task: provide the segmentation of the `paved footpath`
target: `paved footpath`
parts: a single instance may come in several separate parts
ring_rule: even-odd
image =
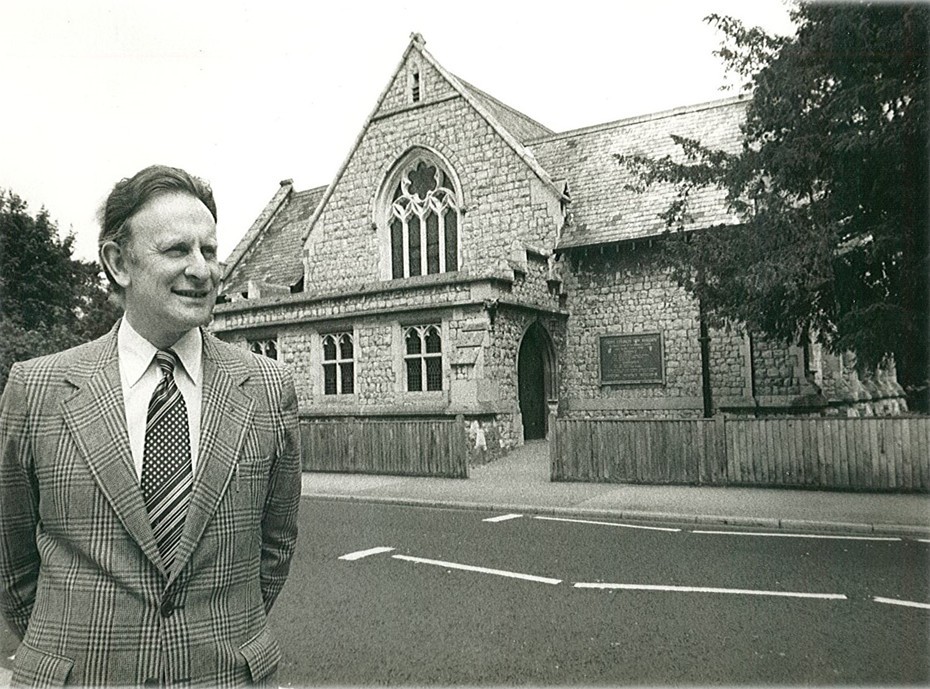
[[[887,533],[919,538],[930,538],[930,496],[919,494],[869,493],[751,488],[667,486],[550,482],[547,443],[533,442],[488,465],[470,469],[469,479],[447,479],[349,474],[304,473],[303,494],[316,499],[349,500],[423,506],[456,507],[466,509],[491,509],[510,512],[564,515],[646,521],[748,526],[791,531],[837,531],[853,533]],[[0,659],[0,689],[9,685],[8,659]]]
[[[756,488],[635,485],[550,481],[547,442],[532,442],[487,465],[470,469],[468,479],[448,479],[350,474],[305,473],[303,477],[303,495],[324,499],[356,500],[415,505],[491,509],[504,511],[595,516],[648,521],[735,525],[805,531],[818,530],[868,533],[879,532],[930,538],[930,496],[923,494],[900,494]]]

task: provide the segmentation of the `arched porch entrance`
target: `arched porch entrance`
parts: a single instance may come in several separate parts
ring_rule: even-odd
[[[546,439],[548,430],[548,419],[549,401],[554,400],[557,388],[555,381],[555,357],[551,338],[545,328],[538,321],[534,321],[526,331],[521,342],[518,354],[518,385],[519,405],[522,421],[524,440]]]

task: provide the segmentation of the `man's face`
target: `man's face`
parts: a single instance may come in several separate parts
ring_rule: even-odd
[[[170,347],[189,329],[209,323],[211,318],[221,275],[218,261],[215,221],[206,206],[194,196],[181,192],[168,192],[150,199],[130,220],[131,236],[124,250],[124,273],[129,282],[125,286],[125,316],[134,329],[159,348]]]

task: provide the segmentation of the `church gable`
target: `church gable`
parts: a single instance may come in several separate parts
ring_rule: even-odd
[[[518,129],[521,137],[550,131],[481,92],[481,102],[474,92],[442,69],[423,49],[421,39],[414,37],[398,69],[310,223],[306,235],[307,291],[352,289],[356,284],[466,271],[470,276],[506,274],[510,258],[528,245],[554,248],[562,221],[559,192],[546,173],[482,102],[493,104],[497,113]],[[403,90],[413,83],[423,89],[417,94]],[[415,94],[422,98],[417,104],[410,102]]]
[[[458,92],[432,63],[423,56],[423,48],[425,43],[419,34],[414,34],[399,67],[384,93],[372,118],[377,118],[405,108],[457,96]]]

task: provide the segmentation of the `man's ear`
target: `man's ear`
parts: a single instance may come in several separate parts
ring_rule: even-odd
[[[100,258],[106,270],[118,285],[124,289],[128,287],[131,281],[127,265],[129,259],[127,250],[114,241],[108,241],[103,244],[100,249]]]

